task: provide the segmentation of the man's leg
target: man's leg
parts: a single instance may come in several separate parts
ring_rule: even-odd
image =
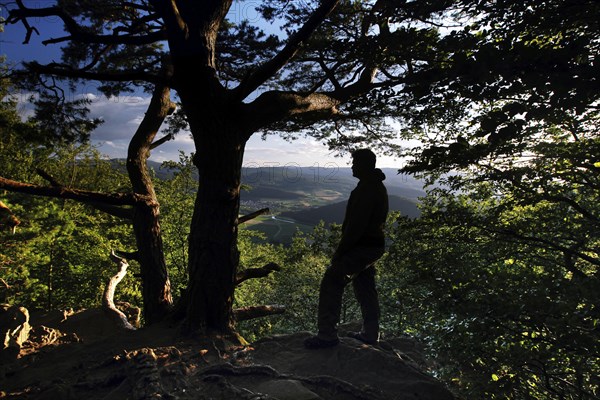
[[[375,268],[372,264],[370,267],[364,270],[354,278],[352,282],[355,295],[360,305],[363,319],[363,327],[360,335],[368,342],[376,343],[379,339],[379,326],[380,310],[377,292],[375,282]]]
[[[325,273],[321,283],[320,290],[318,316],[318,338],[325,340],[337,340],[337,325],[340,319],[341,305],[344,288],[351,279],[361,275],[364,269],[370,266],[381,257],[383,250],[375,248],[364,248],[360,247],[350,251],[332,264]]]
[[[318,338],[325,340],[337,340],[337,324],[340,318],[342,300],[344,288],[348,281],[345,265],[340,261],[335,261],[326,271],[322,279],[320,287],[318,311],[317,323],[318,327]]]

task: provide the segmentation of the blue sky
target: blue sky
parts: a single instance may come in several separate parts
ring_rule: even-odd
[[[149,97],[139,96],[121,96],[117,98],[107,98],[99,93],[94,82],[90,82],[88,86],[80,89],[79,93],[72,93],[73,98],[84,96],[92,100],[90,107],[92,117],[102,117],[105,122],[92,135],[92,141],[99,146],[101,152],[112,158],[125,158],[129,141],[142,118],[149,102]],[[349,156],[339,157],[320,142],[309,138],[296,140],[290,144],[274,134],[263,141],[259,135],[255,135],[247,142],[244,164],[275,166],[295,165],[306,166],[321,166],[332,163],[341,167],[349,166]],[[40,35],[33,34],[28,45],[22,45],[26,32],[21,24],[5,26],[4,32],[0,32],[0,54],[5,55],[9,63],[34,60],[41,62],[49,62],[60,58],[59,46],[55,45],[43,46],[40,41],[48,38],[61,36],[62,24],[57,18],[40,18],[31,22],[40,31]],[[178,160],[180,150],[189,153],[194,151],[193,142],[187,133],[182,132],[174,139],[154,150],[150,158],[155,161]],[[229,17],[250,19],[257,18],[250,2],[244,3],[235,2]],[[379,156],[378,166],[397,168],[402,166],[402,161],[391,157]],[[47,7],[53,5],[55,1],[43,0],[24,0],[25,4],[30,7]],[[6,10],[2,9],[0,15],[6,18]],[[25,100],[29,94],[20,94],[20,98]]]

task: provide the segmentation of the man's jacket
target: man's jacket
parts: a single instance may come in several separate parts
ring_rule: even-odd
[[[355,189],[351,192],[346,210],[344,221],[342,227],[342,237],[336,253],[338,256],[357,246],[380,247],[385,247],[384,227],[389,207],[387,191],[383,183],[386,177],[384,173],[379,169],[374,169],[371,174],[360,180]]]

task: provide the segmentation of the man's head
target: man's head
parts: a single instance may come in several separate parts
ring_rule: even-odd
[[[352,155],[353,162],[352,163],[352,169],[353,175],[359,179],[361,179],[367,175],[375,169],[376,161],[376,156],[371,150],[367,149],[360,149],[353,152]]]

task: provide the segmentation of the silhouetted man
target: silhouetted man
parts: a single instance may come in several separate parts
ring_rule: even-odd
[[[377,292],[375,285],[375,262],[383,255],[385,246],[384,227],[388,211],[388,200],[387,191],[383,183],[385,176],[381,170],[375,168],[376,160],[375,154],[367,149],[356,150],[352,155],[353,160],[352,167],[353,176],[360,180],[350,195],[342,228],[342,236],[331,262],[323,277],[320,288],[318,315],[318,334],[305,340],[304,344],[308,348],[320,348],[338,345],[337,325],[340,319],[341,305],[344,288],[351,280],[355,295],[360,305],[363,319],[363,326],[361,331],[349,335],[368,344],[376,344],[379,339],[379,320],[380,312]]]

